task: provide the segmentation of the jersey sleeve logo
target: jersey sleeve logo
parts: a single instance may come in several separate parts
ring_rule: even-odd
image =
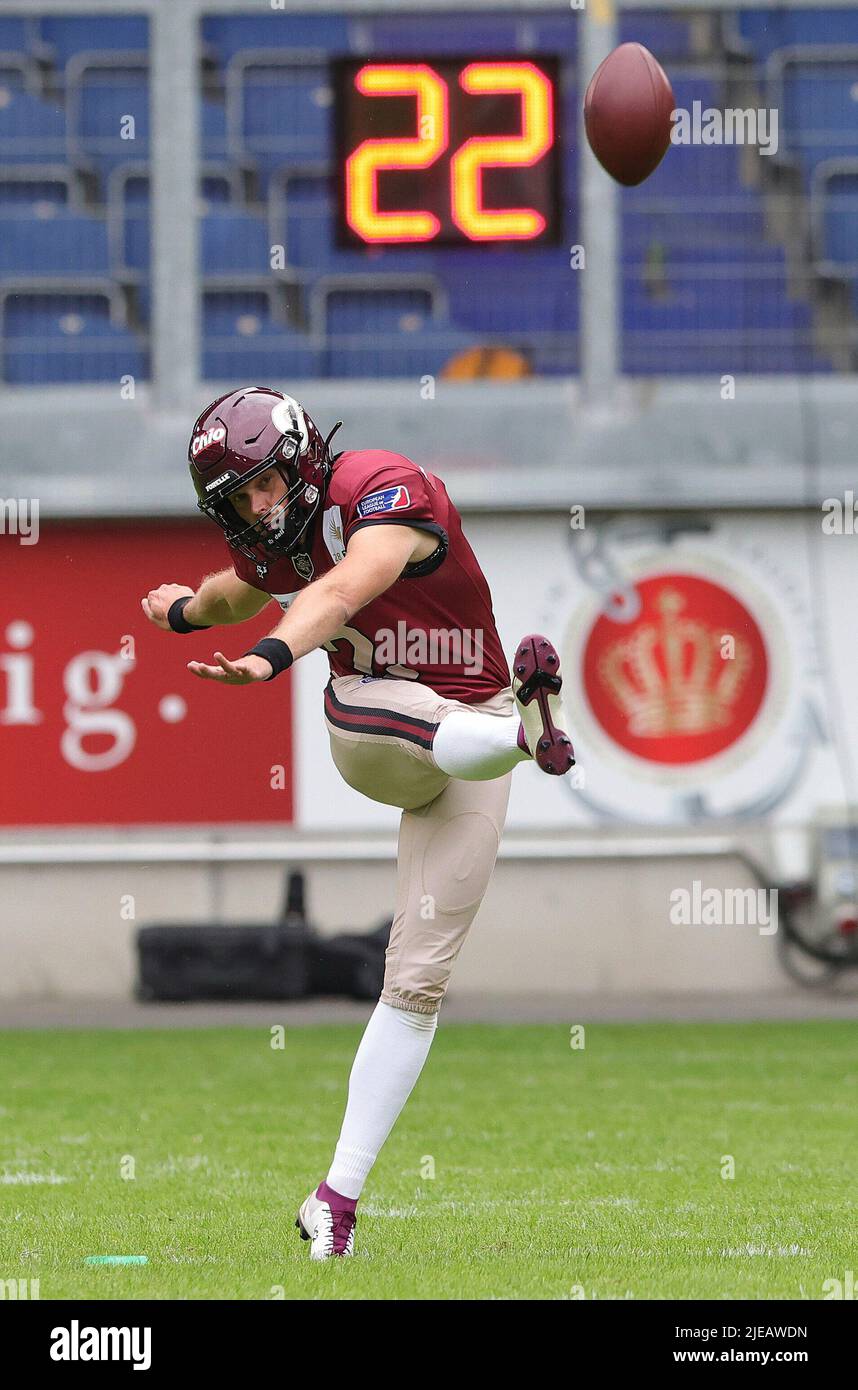
[[[396,485],[369,494],[360,500],[357,506],[357,515],[362,518],[408,508],[412,505],[408,488],[404,485]]]

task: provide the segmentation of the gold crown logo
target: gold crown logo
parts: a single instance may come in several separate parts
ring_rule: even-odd
[[[627,717],[630,735],[654,738],[672,734],[706,734],[727,724],[751,664],[750,644],[736,636],[734,655],[726,660],[721,655],[722,634],[698,620],[680,617],[687,601],[676,589],[664,588],[655,602],[661,616],[658,621],[643,623],[627,637],[617,641],[600,657],[598,674]]]

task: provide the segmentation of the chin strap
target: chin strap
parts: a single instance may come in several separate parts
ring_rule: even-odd
[[[330,442],[334,436],[343,425],[343,421],[338,421],[330,431],[324,442],[325,461],[330,463],[336,461],[330,457]],[[336,457],[340,457],[339,453]]]

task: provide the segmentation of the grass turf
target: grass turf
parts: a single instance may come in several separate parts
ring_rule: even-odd
[[[370,1177],[360,1211],[355,1259],[312,1265],[293,1225],[297,1204],[325,1173],[341,1119],[347,1075],[361,1030],[353,1026],[287,1028],[283,1050],[272,1049],[268,1032],[254,1029],[0,1033],[0,1279],[39,1278],[41,1299],[64,1298],[724,1298],[823,1297],[823,1282],[858,1267],[856,1246],[858,1035],[850,1022],[591,1025],[583,1049],[572,1049],[568,1028],[545,1026],[441,1025],[427,1067]],[[144,1266],[92,1267],[87,1255],[148,1255]],[[735,1178],[721,1177],[728,1154],[735,1161]]]

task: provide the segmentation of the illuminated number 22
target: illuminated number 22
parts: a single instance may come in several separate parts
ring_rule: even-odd
[[[522,102],[521,134],[474,137],[466,141],[451,159],[451,217],[470,240],[534,238],[545,229],[545,218],[534,208],[485,209],[482,204],[482,170],[488,167],[524,167],[534,165],[551,147],[554,137],[551,83],[544,73],[529,62],[474,62],[465,67],[458,79],[465,92],[479,95],[520,94]],[[362,94],[376,96],[415,95],[417,99],[417,137],[365,140],[346,161],[347,222],[366,241],[430,241],[441,231],[437,216],[425,210],[382,212],[377,207],[377,177],[380,171],[429,168],[449,146],[448,93],[445,81],[428,65],[366,65],[355,76],[355,85]]]

